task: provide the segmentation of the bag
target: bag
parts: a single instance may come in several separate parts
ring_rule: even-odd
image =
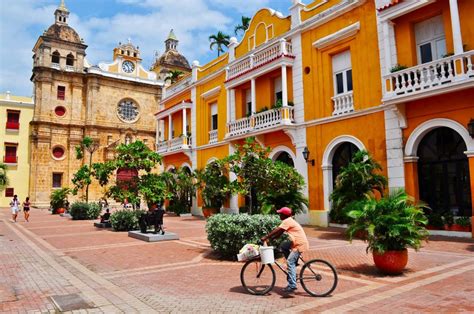
[[[237,260],[240,261],[245,261],[252,258],[257,256],[260,254],[259,251],[259,246],[255,244],[248,244],[244,245],[237,255]]]

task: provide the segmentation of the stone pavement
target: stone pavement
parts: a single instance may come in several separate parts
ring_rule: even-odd
[[[346,242],[338,229],[306,228],[311,248],[308,258],[317,257],[326,259],[336,266],[339,276],[338,287],[329,298],[312,298],[300,287],[295,294],[287,295],[281,292],[286,283],[283,274],[277,270],[278,279],[275,289],[267,296],[251,296],[242,289],[239,277],[242,263],[219,261],[209,247],[204,227],[205,221],[191,217],[165,217],[166,229],[180,234],[180,241],[149,243],[130,238],[126,234],[95,228],[92,221],[75,221],[54,215],[45,210],[32,210],[30,222],[24,222],[21,217],[17,223],[10,222],[8,209],[0,209],[0,313],[59,312],[58,306],[65,306],[58,299],[68,295],[82,303],[61,308],[78,313],[149,313],[153,312],[176,313],[190,312],[201,313],[230,312],[331,312],[474,312],[474,241],[470,239],[453,239],[434,237],[418,252],[410,251],[407,271],[401,276],[382,276],[374,267],[370,256],[365,253],[365,245],[362,241]]]

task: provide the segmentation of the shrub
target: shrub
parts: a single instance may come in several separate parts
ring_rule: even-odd
[[[235,259],[239,251],[245,244],[252,243],[257,244],[261,238],[272,230],[280,225],[281,221],[277,215],[256,215],[240,214],[236,215],[222,214],[216,214],[208,218],[206,225],[206,231],[212,248],[224,258]],[[284,238],[280,238],[274,245],[279,245]]]
[[[92,220],[98,218],[99,215],[101,210],[100,207],[97,203],[76,202],[71,205],[69,212],[71,215],[73,220]]]
[[[187,204],[185,203],[180,202],[180,200],[175,200],[169,204],[167,208],[167,211],[172,212],[178,215],[188,213],[190,212],[187,207]]]
[[[110,219],[112,227],[115,231],[122,231],[139,230],[139,217],[145,212],[141,210],[128,210],[119,210],[112,213]]]
[[[455,223],[463,227],[467,227],[471,226],[471,217],[466,216],[463,216],[456,218]]]

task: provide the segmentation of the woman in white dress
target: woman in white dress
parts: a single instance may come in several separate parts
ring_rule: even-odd
[[[18,215],[20,203],[17,197],[17,195],[14,195],[13,199],[10,203],[11,210],[12,214],[12,218],[13,222],[17,222],[16,221]]]

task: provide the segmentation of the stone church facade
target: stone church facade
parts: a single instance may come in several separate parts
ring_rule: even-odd
[[[93,162],[100,162],[113,158],[115,147],[119,144],[139,140],[147,144],[151,149],[155,149],[156,122],[153,115],[158,111],[164,81],[155,72],[144,69],[141,62],[139,48],[130,43],[119,44],[114,50],[112,63],[101,63],[95,66],[89,64],[85,58],[87,46],[74,29],[68,25],[69,12],[62,0],[60,5],[55,12],[55,23],[39,37],[33,49],[33,73],[31,79],[34,84],[35,109],[31,124],[30,147],[30,156],[31,162],[29,195],[34,207],[49,207],[50,195],[53,190],[63,187],[71,187],[71,180],[74,174],[87,160],[77,160],[75,156],[75,148],[85,136],[89,136],[97,143],[99,148],[93,155]],[[103,196],[104,190],[95,183],[89,189],[89,200],[96,200]]]

